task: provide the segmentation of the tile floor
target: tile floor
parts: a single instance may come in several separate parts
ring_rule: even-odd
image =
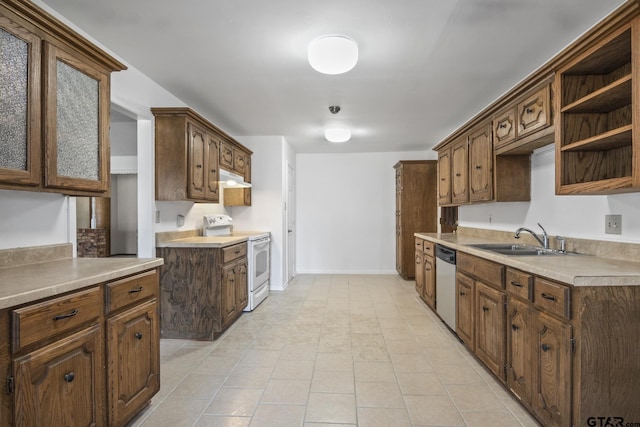
[[[214,342],[161,340],[161,389],[152,402],[130,425],[138,427],[271,426],[276,427],[367,426],[538,426],[536,422],[481,366],[416,295],[413,282],[391,275],[300,275],[282,292],[274,292],[253,312],[244,314],[224,335]]]

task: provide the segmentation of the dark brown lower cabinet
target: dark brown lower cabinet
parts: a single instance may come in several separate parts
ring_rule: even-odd
[[[171,338],[205,340],[214,340],[241,315],[248,302],[247,249],[247,242],[221,248],[201,247],[157,247],[157,256],[164,259],[160,277],[160,333],[162,338]]]
[[[533,350],[531,345],[533,325],[532,309],[529,305],[518,300],[512,297],[508,297],[507,316],[507,383],[510,390],[525,404],[531,405],[532,399],[532,366]]]
[[[53,426],[76,427],[99,426],[120,427],[126,425],[151,399],[159,391],[160,363],[158,305],[158,271],[154,269],[52,298],[0,310],[0,331],[4,341],[0,341],[0,370],[7,373],[0,395],[0,425],[18,427],[46,427]]]
[[[481,282],[476,282],[476,293],[475,297],[476,305],[476,336],[475,340],[476,354],[497,377],[504,381],[505,351],[505,306],[506,298],[504,292],[499,291]]]
[[[557,320],[541,312],[536,314],[535,323],[534,356],[534,368],[533,385],[534,389],[533,406],[536,415],[548,426],[567,426],[571,424],[571,379],[572,359],[571,348],[572,330],[571,325]]]
[[[475,352],[475,283],[473,279],[457,271],[456,276],[456,333],[471,350]]]
[[[160,389],[159,332],[157,314],[157,303],[155,299],[111,317],[107,322],[107,340],[109,350],[107,354],[107,365],[109,392],[109,417],[110,425],[122,425],[134,416],[139,409]]]
[[[16,426],[56,426],[75,427],[98,426],[106,424],[106,415],[104,409],[104,375],[103,350],[104,340],[102,326],[96,324],[16,359],[13,364],[14,402],[14,418]]]

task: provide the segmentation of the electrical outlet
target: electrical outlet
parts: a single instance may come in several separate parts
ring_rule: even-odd
[[[178,216],[177,214],[177,227],[181,227],[184,226],[185,222],[185,218],[184,216],[179,214]]]
[[[160,212],[161,211],[157,210],[155,212],[155,221],[156,223],[160,223]]]
[[[622,221],[622,215],[605,215],[605,234],[616,234],[620,235],[622,230],[621,231]]]

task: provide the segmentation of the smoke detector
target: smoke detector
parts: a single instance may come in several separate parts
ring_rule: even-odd
[[[331,105],[330,107],[329,105],[329,110],[332,114],[336,114],[341,110],[340,106],[335,105]]]

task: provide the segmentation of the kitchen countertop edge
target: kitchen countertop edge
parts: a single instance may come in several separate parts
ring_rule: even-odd
[[[164,262],[162,258],[65,258],[19,266],[0,269],[0,310],[29,303],[88,287],[134,274],[161,266]]]
[[[466,236],[453,233],[414,233],[415,236],[434,243],[441,244],[465,253],[476,256],[527,272],[575,286],[640,286],[640,263],[594,256],[585,254],[573,255],[541,256],[510,256],[494,253],[469,246],[474,244],[485,243],[505,243],[501,241],[477,236]]]

